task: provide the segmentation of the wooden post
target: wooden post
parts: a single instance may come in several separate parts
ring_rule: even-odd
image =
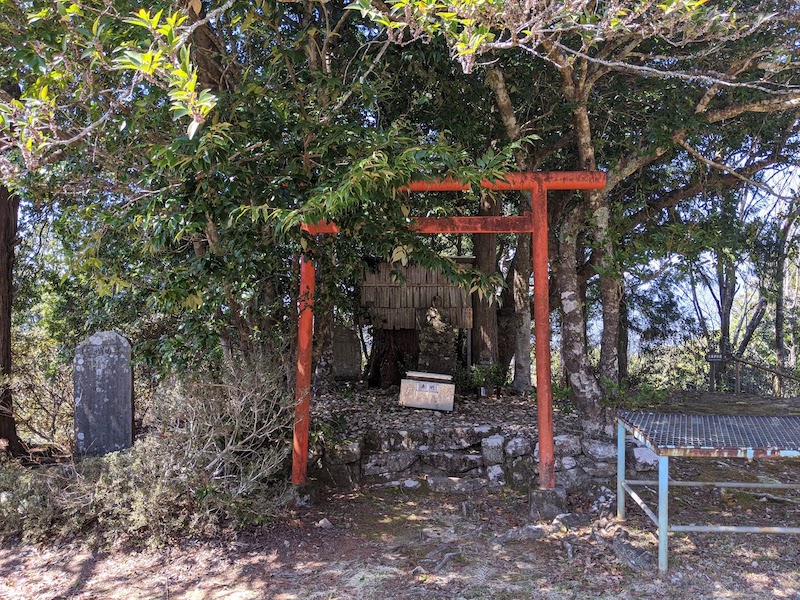
[[[710,373],[709,392],[716,392],[716,362],[710,362],[709,365],[710,369]]]
[[[296,403],[293,442],[292,483],[296,485],[305,485],[307,474],[309,429],[312,368],[313,310],[315,279],[315,268],[312,260],[304,255],[301,262],[297,359],[296,388]]]
[[[532,210],[532,264],[534,284],[534,318],[537,400],[537,413],[539,448],[539,489],[551,489],[555,487],[554,466],[554,454],[551,361],[550,344],[549,276],[547,206],[547,192],[541,185],[537,185],[531,190]]]

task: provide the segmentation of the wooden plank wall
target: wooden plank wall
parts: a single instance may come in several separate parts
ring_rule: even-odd
[[[364,280],[361,284],[361,306],[366,309],[374,326],[386,329],[420,329],[419,322],[425,318],[425,313],[432,304],[436,296],[440,297],[439,309],[453,327],[461,329],[472,329],[472,303],[470,295],[463,289],[450,283],[442,273],[414,265],[394,268],[388,263],[380,263],[376,270],[366,270]],[[400,271],[405,277],[405,281],[392,281],[392,270]]]

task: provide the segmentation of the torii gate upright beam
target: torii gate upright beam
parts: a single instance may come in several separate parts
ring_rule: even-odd
[[[532,267],[534,283],[534,320],[539,451],[539,485],[542,490],[555,488],[550,338],[547,190],[578,190],[601,189],[606,185],[606,173],[593,171],[571,172],[524,172],[507,174],[503,181],[481,181],[482,188],[500,191],[524,190],[531,192],[532,212],[518,216],[428,218],[417,218],[411,228],[421,233],[532,233]],[[313,301],[315,278],[315,267],[309,257],[303,256],[300,275],[300,304],[296,385],[296,410],[294,428],[292,476],[292,484],[303,485],[306,481],[312,373]],[[404,189],[411,192],[438,191],[467,191],[470,185],[454,179],[411,181]],[[339,229],[334,223],[303,224],[303,229],[312,234],[338,233]]]

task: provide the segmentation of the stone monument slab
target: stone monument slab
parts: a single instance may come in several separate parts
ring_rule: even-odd
[[[125,338],[113,331],[97,332],[76,347],[74,363],[74,385],[76,454],[98,456],[131,447],[133,443],[134,415],[133,384],[131,362],[131,345]]]
[[[335,325],[333,333],[333,369],[335,378],[346,380],[356,380],[360,378],[363,370],[362,365],[362,358],[361,343],[357,333],[353,330],[339,325]]]

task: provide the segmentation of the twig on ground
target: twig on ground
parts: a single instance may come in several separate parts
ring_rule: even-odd
[[[572,561],[574,557],[573,545],[565,539],[561,541],[566,553],[568,562]]]
[[[439,562],[434,568],[432,572],[436,573],[440,572],[447,564],[453,558],[461,555],[460,550],[455,552],[447,553]]]
[[[760,492],[762,493],[755,492],[743,491],[742,493],[767,499],[777,502],[795,504],[800,505],[800,500],[791,498],[785,496],[773,495],[775,494]]]
[[[450,549],[451,547],[450,543],[446,543],[441,545],[434,550],[430,552],[426,555],[424,560],[432,560],[438,554],[445,551]]]
[[[615,529],[609,538],[595,529],[592,534],[595,539],[607,548],[611,550],[622,563],[627,565],[635,571],[649,571],[653,569],[653,559],[647,551],[637,548],[625,539],[621,529]]]

